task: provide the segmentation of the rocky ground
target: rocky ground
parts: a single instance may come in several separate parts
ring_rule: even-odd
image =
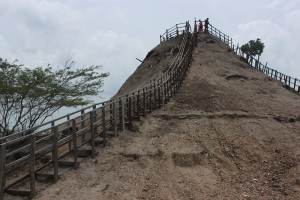
[[[70,171],[61,176],[59,182],[38,193],[36,199],[90,199],[189,199],[299,199],[300,193],[300,95],[288,90],[279,82],[274,80],[251,68],[232,52],[222,43],[208,35],[203,33],[198,37],[198,44],[193,53],[194,60],[182,87],[176,97],[163,108],[155,111],[140,121],[135,123],[141,127],[135,132],[127,130],[116,138],[111,139],[105,149],[98,149],[97,157],[82,163],[77,171]],[[130,89],[129,85],[126,90]]]

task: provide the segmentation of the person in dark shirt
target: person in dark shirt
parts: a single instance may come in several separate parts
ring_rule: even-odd
[[[205,21],[205,32],[208,32],[208,29],[209,19],[208,17]]]

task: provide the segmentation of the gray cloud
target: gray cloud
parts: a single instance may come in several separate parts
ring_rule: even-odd
[[[163,33],[165,29],[189,19],[192,24],[195,17],[202,19],[209,17],[212,24],[234,38],[234,42],[242,44],[247,42],[251,39],[261,38],[266,45],[262,58],[263,63],[269,61],[269,66],[296,77],[300,77],[300,71],[298,65],[300,58],[298,51],[300,44],[298,39],[300,10],[300,3],[295,0],[288,1],[284,0],[253,0],[250,5],[249,1],[231,0],[227,1],[219,0],[189,0],[185,1],[177,0],[160,1],[156,0],[130,0],[126,1],[116,0],[107,1],[85,0],[72,1],[68,0],[26,0],[22,1],[0,0],[0,57],[8,59],[12,61],[17,58],[28,67],[44,66],[49,63],[60,67],[71,55],[77,63],[77,67],[93,65],[103,65],[105,70],[112,74],[105,82],[103,97],[107,99],[113,95],[127,78],[136,68],[140,64],[135,58],[143,59],[147,53],[159,43],[159,34]]]

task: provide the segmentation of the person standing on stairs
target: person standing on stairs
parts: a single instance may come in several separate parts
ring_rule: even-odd
[[[208,17],[205,21],[205,31],[203,32],[208,32],[208,29],[209,19]]]
[[[201,20],[199,20],[199,26],[198,31],[201,32],[203,31],[203,25]]]

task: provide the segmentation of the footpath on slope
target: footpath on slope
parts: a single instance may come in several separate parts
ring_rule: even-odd
[[[300,96],[284,88],[282,84],[251,68],[230,51],[227,46],[208,34],[201,33],[198,38],[198,44],[193,53],[193,62],[184,83],[176,97],[163,108],[155,111],[135,124],[140,126],[139,130],[135,132],[128,131],[109,141],[107,148],[99,150],[96,159],[83,163],[77,171],[72,171],[62,176],[58,183],[39,193],[36,199],[184,199],[297,199],[300,194],[300,145]]]

